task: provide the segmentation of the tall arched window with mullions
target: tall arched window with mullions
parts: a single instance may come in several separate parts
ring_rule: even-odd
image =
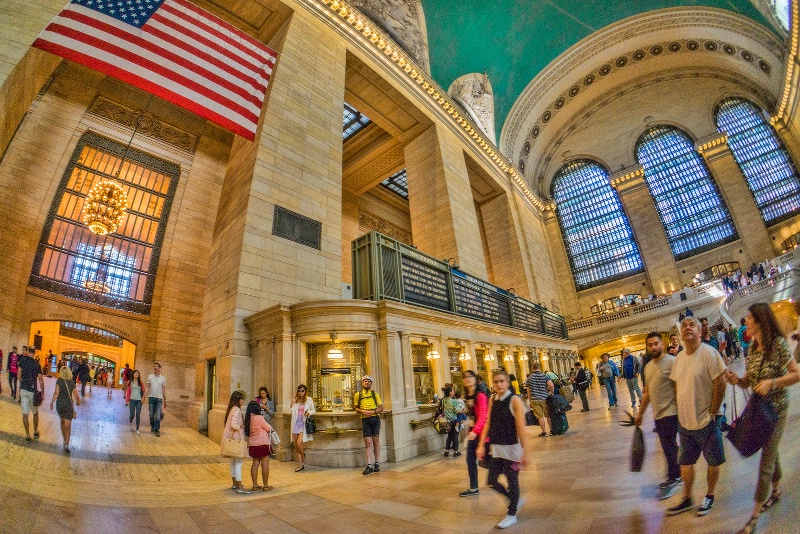
[[[589,288],[643,271],[643,264],[628,221],[616,192],[610,185],[609,174],[603,167],[591,160],[577,160],[564,165],[555,176],[550,190],[556,203],[556,212],[566,248],[577,290]]]
[[[715,119],[718,130],[728,135],[728,145],[746,180],[764,220],[770,226],[800,213],[800,182],[797,171],[783,145],[759,108],[751,102],[740,98],[729,98],[722,101],[716,108]]]
[[[675,259],[679,260],[735,240],[738,236],[727,208],[705,163],[694,147],[694,143],[685,132],[670,126],[656,126],[645,132],[636,143],[636,160],[644,169],[644,178],[655,204]]]

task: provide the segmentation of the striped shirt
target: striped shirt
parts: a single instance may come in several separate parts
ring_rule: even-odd
[[[531,400],[546,400],[549,393],[547,383],[550,379],[544,374],[539,371],[537,371],[530,374],[526,382],[530,392]]]

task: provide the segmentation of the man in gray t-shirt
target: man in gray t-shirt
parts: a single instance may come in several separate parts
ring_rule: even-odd
[[[143,397],[149,397],[149,416],[151,431],[155,433],[157,437],[160,437],[160,423],[162,416],[162,408],[166,409],[166,395],[165,378],[161,373],[161,364],[155,361],[154,366],[154,373],[149,375]]]
[[[662,336],[656,332],[651,332],[646,339],[646,350],[651,359],[644,369],[645,383],[643,396],[640,402],[640,408],[634,422],[637,426],[641,426],[643,415],[647,407],[652,403],[655,425],[667,462],[667,477],[665,481],[659,484],[659,499],[665,499],[675,494],[681,483],[680,470],[678,463],[678,451],[677,436],[679,429],[675,384],[669,377],[676,357],[664,352]]]

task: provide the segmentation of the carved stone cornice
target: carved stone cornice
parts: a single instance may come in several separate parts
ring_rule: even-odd
[[[98,96],[89,108],[88,113],[104,118],[132,129],[136,128],[136,134],[153,138],[188,152],[193,152],[196,142],[195,136],[163,121],[155,115],[128,107],[102,96]]]
[[[513,105],[501,132],[500,147],[504,154],[514,158],[520,138],[534,108],[568,77],[575,77],[576,82],[566,95],[561,96],[565,102],[596,81],[607,76],[616,69],[640,62],[648,57],[677,52],[697,50],[711,52],[721,51],[726,54],[740,57],[748,62],[755,62],[765,74],[778,65],[769,65],[777,59],[782,62],[785,52],[782,42],[770,31],[751,19],[725,10],[704,7],[692,8],[684,7],[666,9],[645,13],[609,26],[589,37],[581,46],[572,48],[551,63],[549,67],[537,75]],[[721,31],[738,34],[742,39],[761,46],[773,54],[773,58],[756,58],[752,51],[733,47],[731,55],[730,44],[719,41],[704,41],[696,38],[691,46],[690,39],[677,42],[677,47],[672,43],[656,43],[610,59],[605,64],[596,58],[609,54],[610,50],[625,42],[657,32],[684,29],[693,27],[711,30],[709,34],[717,34]],[[559,109],[564,106],[556,97],[551,104],[554,110],[546,109],[539,119],[545,118],[547,112]],[[599,65],[590,72],[577,73],[593,63]],[[535,129],[531,129],[531,138]]]
[[[727,134],[723,132],[704,137],[695,142],[695,149],[708,161],[713,161],[721,157],[724,157],[731,154],[730,149],[727,143],[728,138]]]
[[[611,184],[621,195],[627,192],[631,192],[647,186],[644,180],[644,167],[638,164],[633,166],[623,169],[611,175],[610,180]]]

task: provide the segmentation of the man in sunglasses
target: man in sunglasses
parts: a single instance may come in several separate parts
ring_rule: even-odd
[[[354,403],[355,411],[361,414],[362,420],[362,427],[366,452],[365,450],[367,464],[363,474],[366,475],[380,471],[379,463],[380,455],[379,435],[380,427],[380,418],[378,414],[383,411],[383,406],[380,397],[375,391],[371,389],[373,381],[371,375],[365,375],[362,379],[362,390],[355,394],[354,399]]]

